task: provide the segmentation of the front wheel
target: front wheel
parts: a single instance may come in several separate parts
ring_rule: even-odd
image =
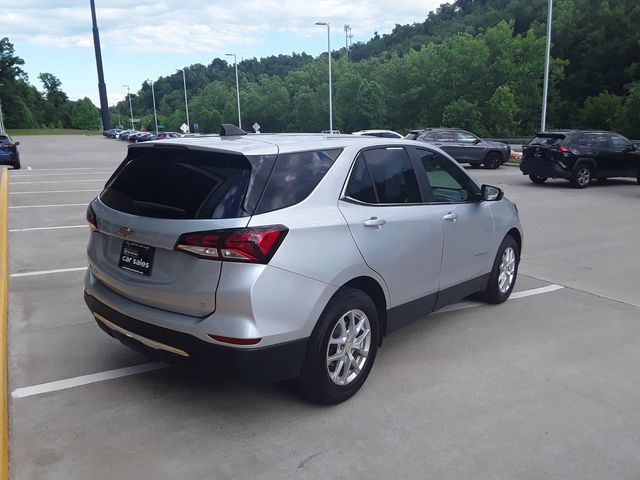
[[[517,278],[519,259],[519,249],[518,244],[512,236],[507,235],[499,247],[488,282],[484,290],[477,295],[478,299],[490,303],[497,304],[502,303],[508,299],[512,292]]]
[[[593,177],[593,171],[592,167],[586,164],[580,164],[574,171],[570,180],[572,186],[579,189],[587,188]]]
[[[497,152],[489,152],[485,158],[484,162],[483,163],[485,167],[485,168],[492,169],[496,169],[501,165],[502,161],[502,156]]]
[[[537,184],[543,184],[548,178],[549,177],[545,177],[533,175],[529,175],[530,180],[534,183]]]
[[[301,392],[311,400],[326,404],[335,404],[345,401],[357,392],[365,382],[373,365],[377,352],[379,337],[378,314],[374,303],[365,293],[356,289],[348,288],[337,293],[324,310],[309,340],[306,357],[298,384]]]

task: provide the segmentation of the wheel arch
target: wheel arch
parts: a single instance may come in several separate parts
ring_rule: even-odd
[[[383,288],[378,281],[371,277],[367,276],[359,276],[348,281],[339,288],[336,293],[337,294],[346,288],[354,288],[362,291],[370,297],[375,304],[378,315],[380,335],[379,336],[379,344],[381,345],[386,332],[386,327],[387,311],[388,305],[386,296]]]
[[[597,163],[595,159],[590,157],[581,157],[576,160],[576,161],[573,167],[574,172],[581,164],[587,164],[594,168],[594,175],[598,169],[597,167]]]
[[[522,249],[522,235],[518,229],[514,227],[509,230],[505,236],[509,236],[513,237],[516,242],[518,246],[518,257],[522,256],[521,255]]]

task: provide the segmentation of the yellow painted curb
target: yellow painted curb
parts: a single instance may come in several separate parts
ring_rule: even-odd
[[[7,330],[8,302],[8,208],[8,176],[7,169],[3,167],[0,171],[0,443],[0,480],[8,480],[8,451],[9,447],[8,422],[8,391]]]

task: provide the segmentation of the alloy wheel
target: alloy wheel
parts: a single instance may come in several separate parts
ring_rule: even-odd
[[[512,247],[508,247],[503,252],[499,266],[498,286],[501,293],[504,294],[511,288],[515,277],[516,263],[516,255],[514,250]]]
[[[326,366],[329,377],[335,384],[343,386],[353,382],[363,370],[370,352],[371,342],[371,327],[369,319],[363,311],[354,308],[341,316],[335,325],[329,339],[326,355]]]

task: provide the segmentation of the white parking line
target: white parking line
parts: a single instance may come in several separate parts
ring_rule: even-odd
[[[64,193],[87,192],[97,192],[102,190],[100,189],[86,189],[81,190],[65,190],[43,191],[34,191],[28,192],[24,191],[16,192],[9,192],[9,195],[30,194],[41,194]]]
[[[8,276],[11,278],[16,278],[23,277],[38,276],[51,274],[55,274],[72,272],[83,271],[87,269],[85,265],[84,267],[77,267],[60,269],[56,269],[39,271],[23,272],[17,273],[13,273]]]
[[[13,398],[22,398],[31,396],[75,387],[117,378],[143,373],[168,367],[168,364],[161,362],[151,362],[128,367],[106,371],[98,373],[80,376],[71,378],[22,388],[18,388],[11,393]]]
[[[101,182],[105,182],[105,179],[101,178],[102,179],[93,179],[71,180],[57,180],[37,181],[19,182],[21,181],[15,182],[11,181],[11,185],[35,184],[39,184],[62,183],[72,183]]]
[[[136,374],[168,367],[170,365],[160,362],[151,362],[130,367],[106,371],[93,374],[70,378],[16,389],[11,394],[13,398],[21,398],[75,387]],[[508,301],[546,293],[565,288],[559,285],[552,284],[544,287],[513,293]],[[442,309],[435,313],[442,313],[446,311],[453,311],[487,304],[476,302],[463,302],[447,308]]]
[[[87,207],[88,203],[88,202],[84,203],[64,204],[49,204],[33,205],[13,206],[9,206],[9,209],[36,208],[60,207],[80,206],[82,206]]]
[[[41,227],[37,227],[17,229],[10,229],[9,231],[10,233],[17,232],[26,232],[31,231],[50,230],[68,229],[81,228],[87,228],[89,225],[70,225],[66,226],[61,226]]]
[[[88,170],[105,170],[103,169],[108,168],[110,167],[106,167],[102,166],[104,167],[84,167],[62,168],[56,168],[32,169],[32,171],[67,171]]]
[[[64,176],[92,175],[105,174],[112,174],[114,171],[98,171],[94,172],[92,171],[90,172],[83,172],[51,173],[47,173],[41,174],[37,173],[25,174],[27,173],[21,174],[15,174],[11,175],[11,178],[28,178],[41,177]]]
[[[511,293],[509,300],[524,298],[529,296],[547,293],[565,288],[560,285],[552,284],[547,286],[524,291]],[[436,314],[449,312],[482,306],[487,304],[482,302],[468,301],[464,301],[443,308],[433,313]]]

